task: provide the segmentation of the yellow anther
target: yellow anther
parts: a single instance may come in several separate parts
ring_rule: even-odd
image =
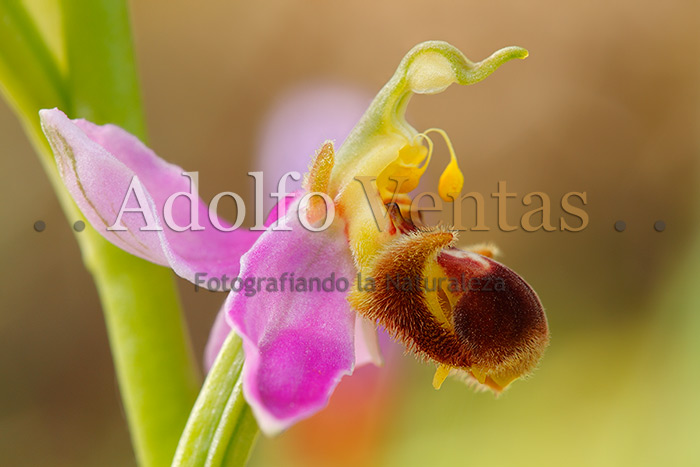
[[[434,145],[428,133],[434,132],[440,134],[446,143],[451,159],[440,178],[438,186],[438,193],[443,200],[448,202],[453,201],[457,194],[461,192],[464,182],[464,178],[459,168],[453,147],[447,134],[441,129],[431,128],[422,133],[417,134],[413,142],[404,146],[400,149],[396,158],[382,170],[377,179],[377,185],[384,202],[390,202],[393,193],[408,193],[416,188],[431,159]],[[423,140],[427,143],[427,147],[422,144]]]
[[[458,165],[454,149],[448,136],[444,130],[437,128],[430,128],[423,133],[426,135],[431,132],[439,133],[443,138],[447,146],[451,159],[440,178],[438,186],[438,193],[443,200],[449,202],[454,200],[454,197],[461,192],[464,181],[463,175]],[[449,196],[451,194],[454,196]]]
[[[446,168],[440,178],[438,186],[438,192],[441,198],[445,201],[453,201],[457,194],[461,192],[464,182],[464,178],[455,160],[452,160]]]

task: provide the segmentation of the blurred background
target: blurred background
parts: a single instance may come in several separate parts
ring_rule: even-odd
[[[700,3],[686,0],[557,2],[552,0],[475,2],[442,1],[258,2],[153,0],[132,3],[133,25],[152,148],[164,159],[200,173],[200,192],[206,201],[220,191],[236,191],[252,204],[253,186],[246,172],[262,168],[257,158],[284,118],[292,118],[310,89],[334,89],[362,107],[389,78],[405,53],[416,43],[430,39],[447,40],[477,62],[502,46],[519,45],[531,51],[528,60],[509,63],[483,82],[466,88],[453,86],[441,95],[415,97],[407,117],[416,128],[441,127],[449,133],[466,177],[465,190],[485,194],[488,232],[464,232],[462,244],[493,241],[504,251],[501,260],[523,275],[538,292],[547,310],[553,340],[534,377],[515,383],[500,399],[449,380],[436,392],[431,385],[434,367],[416,361],[391,342],[383,342],[387,356],[384,368],[362,368],[341,383],[327,410],[274,439],[260,439],[250,462],[253,466],[398,465],[700,465],[700,342],[700,247],[698,235],[698,200],[700,97]],[[83,266],[72,231],[14,114],[0,101],[0,161],[2,208],[0,287],[0,455],[5,465],[134,465],[97,294]],[[552,200],[552,221],[558,225],[560,197],[571,191],[587,192],[589,224],[583,232],[498,232],[495,201],[488,196],[502,179],[518,197],[509,202],[509,219],[514,225],[528,209],[520,201],[528,192],[546,192]],[[212,321],[225,296],[194,290],[191,284],[178,280],[196,353],[201,356]],[[437,144],[436,162],[424,180],[433,188],[448,157],[443,143]],[[32,225],[43,220],[47,229],[37,234]],[[620,219],[627,224],[623,233],[613,227]],[[667,226],[662,233],[653,228],[659,219]],[[465,203],[465,222],[472,222],[470,207]]]

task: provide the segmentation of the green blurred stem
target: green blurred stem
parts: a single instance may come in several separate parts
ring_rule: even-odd
[[[40,35],[33,20],[27,13],[22,4],[16,0],[0,0],[0,76],[4,95],[18,113],[25,112],[20,116],[23,124],[32,126],[30,120],[38,120],[37,115],[31,115],[48,103],[61,106],[65,111],[70,112],[66,83],[60,72],[56,62]]]
[[[236,467],[245,465],[258,434],[258,427],[250,408],[243,398],[241,377],[244,358],[240,337],[230,333],[206,379],[178,446],[173,465],[179,467],[217,467],[221,466]]]
[[[75,114],[96,124],[115,123],[146,142],[146,132],[142,103],[136,69],[136,64],[131,37],[130,19],[126,0],[62,0],[63,26],[69,71],[68,88],[70,93]]]
[[[191,349],[172,274],[167,270],[134,257],[111,245],[89,227],[76,236],[85,262],[97,286],[106,320],[117,375],[136,455],[141,466],[160,466],[169,464],[198,391],[200,378]],[[22,122],[35,148],[70,223],[83,218],[62,184],[47,142],[41,131],[37,112],[42,108],[60,107],[72,117],[86,117],[101,123],[110,121],[144,137],[145,128],[135,68],[126,3],[119,0],[63,1],[62,6],[68,56],[68,77],[63,77],[34,23],[18,1],[3,0],[0,4],[0,79],[3,92]]]

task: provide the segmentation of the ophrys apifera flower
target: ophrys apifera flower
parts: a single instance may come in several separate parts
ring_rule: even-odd
[[[176,273],[193,282],[197,273],[255,280],[255,293],[232,289],[221,311],[228,324],[242,337],[246,358],[243,374],[244,393],[263,431],[272,434],[322,409],[342,376],[351,373],[355,365],[379,359],[375,326],[382,325],[409,349],[437,366],[434,384],[437,388],[449,373],[457,373],[484,387],[500,392],[513,380],[533,370],[548,341],[547,321],[537,295],[520,276],[491,258],[492,250],[485,247],[466,251],[455,248],[457,233],[446,228],[428,228],[412,217],[411,196],[432,157],[431,134],[445,134],[438,130],[417,131],[403,118],[411,95],[439,93],[453,83],[470,84],[480,81],[506,61],[527,56],[525,50],[513,47],[500,50],[480,63],[472,63],[450,44],[428,41],[412,49],[341,147],[326,143],[313,158],[302,191],[281,202],[263,234],[237,229],[212,216],[193,219],[190,205],[167,203],[171,193],[188,191],[190,181],[179,168],[165,163],[127,132],[111,126],[99,127],[83,121],[72,122],[58,110],[42,111],[43,128],[52,145],[66,185],[89,222],[110,241],[136,255],[173,268]],[[438,194],[448,202],[462,189],[463,178],[454,152],[438,184]],[[122,216],[123,230],[108,230],[120,212],[127,191],[139,192],[148,209],[137,216]],[[169,229],[172,219],[176,225],[198,227],[181,231]],[[331,287],[320,286],[325,278],[333,278]],[[374,287],[364,287],[369,277]]]

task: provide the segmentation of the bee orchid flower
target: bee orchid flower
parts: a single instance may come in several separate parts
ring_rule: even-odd
[[[179,204],[169,201],[172,193],[189,192],[191,181],[180,168],[166,163],[134,137],[117,127],[70,120],[57,109],[41,111],[42,125],[54,151],[65,184],[88,221],[111,242],[133,254],[173,269],[179,276],[194,282],[197,272],[214,277],[238,277],[253,289],[231,288],[208,349],[213,353],[229,325],[242,338],[246,358],[243,373],[243,393],[264,433],[274,434],[322,409],[342,377],[351,373],[356,365],[380,359],[375,326],[383,326],[410,351],[436,365],[435,388],[450,374],[458,375],[476,385],[500,392],[515,379],[532,372],[549,340],[546,318],[537,294],[518,274],[494,260],[492,248],[456,249],[457,231],[423,226],[411,208],[411,196],[433,155],[430,134],[445,134],[440,130],[417,131],[403,118],[411,95],[440,93],[453,83],[470,84],[480,81],[509,59],[526,57],[527,51],[512,46],[474,64],[445,42],[425,42],[411,50],[337,152],[330,141],[323,145],[311,162],[301,191],[278,205],[264,233],[237,229],[209,213],[202,200]],[[448,202],[462,189],[463,179],[454,152],[437,186],[439,195]],[[121,217],[127,192],[134,192],[125,207],[135,212]],[[199,216],[194,216],[193,204],[199,203]]]

